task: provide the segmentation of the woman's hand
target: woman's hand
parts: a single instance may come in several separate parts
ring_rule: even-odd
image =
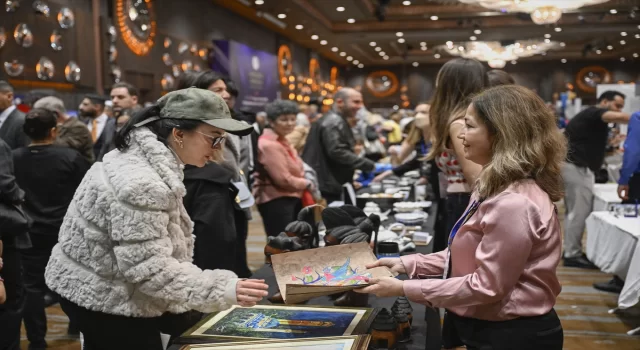
[[[406,275],[406,270],[400,258],[382,258],[373,263],[366,265],[366,269],[369,269],[377,267],[388,267],[392,272],[397,273],[405,273]]]
[[[392,170],[389,170],[385,171],[376,176],[372,181],[373,182],[380,182],[384,179],[393,174],[393,172]]]
[[[373,294],[379,297],[385,297],[404,296],[403,281],[397,279],[393,277],[382,277],[380,278],[372,278],[366,280],[370,285],[366,287],[354,290],[355,292],[360,293]]]
[[[256,305],[260,301],[266,296],[268,295],[268,285],[264,283],[264,280],[247,279],[245,280],[239,280],[236,285],[236,294],[237,300],[239,305],[245,307],[250,307]]]

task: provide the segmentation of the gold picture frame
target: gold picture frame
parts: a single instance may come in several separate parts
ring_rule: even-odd
[[[343,308],[315,306],[258,305],[248,308],[235,305],[227,310],[210,314],[197,324],[183,334],[177,341],[181,344],[231,342],[276,339],[286,340],[344,336],[366,334],[376,314],[376,309],[364,308]]]
[[[251,350],[256,349],[263,350],[275,349],[296,350],[305,347],[319,347],[326,346],[332,349],[347,350],[367,350],[370,340],[370,335],[358,335],[356,336],[331,337],[285,340],[268,340],[245,342],[235,342],[191,345],[186,345],[180,348],[180,350]]]

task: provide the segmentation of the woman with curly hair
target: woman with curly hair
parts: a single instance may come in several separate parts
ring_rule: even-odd
[[[457,335],[467,349],[562,349],[563,331],[558,317],[553,308],[561,288],[556,272],[561,255],[561,228],[554,202],[563,198],[562,163],[566,156],[566,141],[556,125],[554,116],[536,94],[525,88],[511,85],[492,88],[475,97],[467,110],[460,135],[466,160],[483,166],[475,185],[471,203],[450,233],[448,250],[428,255],[414,255],[391,259],[382,259],[366,267],[388,266],[392,271],[408,274],[412,280],[402,281],[392,278],[370,279],[370,286],[359,291],[380,296],[406,296],[412,301],[447,310],[445,317],[445,334]],[[443,279],[419,279],[427,276],[443,276]]]

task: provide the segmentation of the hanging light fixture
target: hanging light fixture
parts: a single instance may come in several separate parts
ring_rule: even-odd
[[[451,55],[474,59],[487,62],[490,67],[499,69],[504,67],[508,61],[515,61],[523,57],[529,57],[540,54],[544,54],[549,50],[556,49],[561,47],[560,43],[552,41],[526,40],[522,41],[518,41],[512,44],[504,46],[499,42],[490,42],[476,41],[457,43],[449,42],[445,45],[440,46],[439,49],[448,53]]]
[[[539,25],[550,24],[555,23],[560,20],[563,11],[574,10],[586,6],[604,3],[610,0],[459,0],[459,2],[466,4],[478,5],[489,9],[504,12],[522,12],[529,13],[533,22]]]

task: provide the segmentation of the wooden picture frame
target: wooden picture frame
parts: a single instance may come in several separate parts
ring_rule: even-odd
[[[235,342],[189,345],[182,346],[179,350],[249,350],[276,349],[295,350],[303,347],[307,348],[311,346],[332,346],[339,350],[338,346],[343,346],[341,350],[367,350],[370,340],[371,335],[357,335],[355,336],[329,337],[302,339],[279,340],[259,340],[247,342]]]
[[[610,72],[606,68],[599,66],[589,66],[582,69],[577,73],[576,78],[576,83],[579,89],[585,92],[590,93],[596,93],[596,87],[587,84],[584,80],[586,76],[590,73],[596,73],[602,76],[602,81],[598,83],[604,84],[612,82],[612,76]]]
[[[369,308],[358,308],[311,306],[257,305],[253,307],[246,308],[235,305],[227,310],[210,314],[182,335],[176,342],[182,344],[188,344],[248,341],[271,339],[292,340],[292,339],[345,336],[367,334],[370,326],[378,310]]]
[[[385,70],[371,72],[366,78],[365,85],[372,95],[379,98],[382,98],[391,96],[397,92],[399,87],[399,81],[395,73]],[[389,85],[387,89],[382,91],[376,88],[375,82],[377,79],[387,77],[389,81]]]

